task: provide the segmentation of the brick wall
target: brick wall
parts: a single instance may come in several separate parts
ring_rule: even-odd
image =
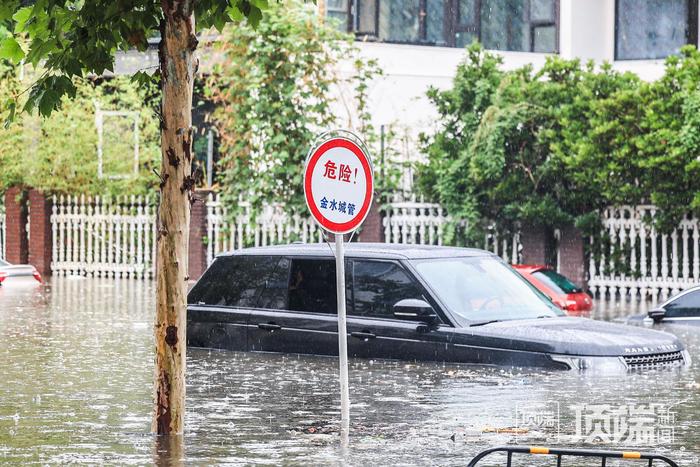
[[[53,245],[52,236],[52,228],[50,219],[52,212],[52,203],[50,198],[40,191],[32,189],[29,194],[30,218],[31,216],[30,226],[29,263],[33,265],[42,276],[49,276],[51,273],[52,249]]]
[[[5,194],[6,228],[6,260],[11,263],[16,264],[26,264],[28,261],[28,239],[26,230],[27,218],[27,205],[26,192],[22,189],[18,187],[10,187]]]
[[[191,206],[190,229],[188,256],[188,273],[190,282],[198,280],[207,268],[207,246],[205,242],[207,235],[207,213],[206,200],[210,192],[202,190],[195,192],[195,201]]]
[[[363,222],[359,236],[359,240],[363,242],[384,242],[384,229],[382,219],[383,219],[380,207],[380,203],[376,194],[375,194],[368,214],[364,222]]]
[[[583,238],[580,231],[573,226],[568,226],[565,228],[560,229],[561,233],[561,239],[559,244],[560,264],[560,272],[576,284],[587,290],[588,286],[587,281],[587,263],[585,257],[585,246]]]
[[[522,247],[522,264],[553,265],[554,243],[553,234],[545,227],[527,224],[521,227],[520,240]]]

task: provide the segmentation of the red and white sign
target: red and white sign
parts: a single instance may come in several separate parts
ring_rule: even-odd
[[[320,225],[330,232],[338,234],[346,233],[354,230],[363,222],[369,211],[373,195],[373,171],[370,157],[353,141],[339,136],[324,141],[312,150],[306,162],[304,173],[304,189],[306,202],[313,216]]]

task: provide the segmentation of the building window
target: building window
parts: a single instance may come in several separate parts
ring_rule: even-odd
[[[481,30],[480,39],[486,49],[516,51],[543,52],[556,52],[556,6],[554,0],[488,0],[481,2],[480,15]]]
[[[487,49],[530,52],[553,53],[557,51],[558,35],[558,0],[348,0],[344,2],[337,0],[328,4],[328,15],[342,20],[341,28],[355,33],[364,40],[456,47],[463,47],[476,40],[482,42]],[[340,10],[344,5],[347,9],[343,14]]]
[[[697,0],[616,0],[616,36],[615,59],[620,60],[647,59],[659,59],[677,53],[684,44],[697,44],[698,21],[697,16]]]
[[[348,18],[349,10],[349,4],[351,0],[326,0],[326,16],[338,22],[339,29],[343,31],[349,30]]]
[[[378,38],[383,41],[394,42],[408,42],[413,43],[422,42],[420,27],[421,19],[421,14],[424,10],[421,9],[421,0],[392,0],[376,1],[371,1],[359,2],[357,3],[374,4],[379,3],[379,19]],[[362,29],[357,32],[363,33]],[[362,10],[360,7],[360,15]]]

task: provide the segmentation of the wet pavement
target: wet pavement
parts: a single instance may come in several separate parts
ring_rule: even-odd
[[[465,465],[475,453],[489,446],[508,443],[573,445],[600,448],[635,448],[665,453],[687,467],[700,464],[700,326],[657,326],[678,336],[686,343],[694,359],[691,369],[615,375],[362,360],[350,361],[352,430],[349,449],[340,449],[336,432],[339,401],[335,358],[243,353],[189,349],[186,435],[166,446],[149,434],[153,356],[152,321],[154,305],[152,281],[56,278],[46,285],[0,286],[0,462],[49,464],[82,463],[130,464],[167,463],[181,461],[193,464],[340,464]],[[586,437],[587,422],[604,430],[619,423],[653,430],[651,443],[584,443],[579,436]],[[647,308],[648,304],[613,303],[599,303],[593,317],[610,320]],[[654,422],[642,423],[643,409],[655,411]],[[554,465],[552,461],[535,463],[521,457],[516,465]],[[503,465],[503,458],[497,458],[482,465]],[[590,415],[590,410],[604,410],[598,416]],[[573,461],[567,465],[597,465]]]

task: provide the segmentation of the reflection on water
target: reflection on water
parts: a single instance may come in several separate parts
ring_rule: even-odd
[[[489,446],[507,443],[544,444],[557,435],[552,427],[521,434],[494,433],[495,428],[513,427],[517,412],[534,407],[557,407],[560,413],[559,434],[574,435],[577,423],[574,406],[583,402],[615,406],[659,402],[675,408],[674,442],[653,449],[681,460],[683,465],[698,465],[700,404],[697,394],[700,389],[700,327],[665,327],[683,338],[695,358],[691,370],[679,372],[652,372],[609,377],[563,372],[359,360],[351,361],[352,432],[348,452],[340,452],[336,433],[339,414],[335,359],[284,355],[225,352],[191,349],[188,354],[187,432],[181,440],[157,439],[149,434],[153,353],[151,326],[154,304],[152,283],[144,281],[56,278],[47,286],[0,289],[0,460],[9,462],[142,464],[273,463],[325,464],[345,461],[350,464],[464,464],[474,453]],[[647,304],[597,303],[594,317],[609,320],[632,313],[643,313]]]
[[[634,315],[642,315],[646,316],[648,310],[654,308],[658,303],[654,301],[642,301],[626,299],[617,299],[613,300],[596,300],[594,309],[590,316],[595,319],[610,321]]]

